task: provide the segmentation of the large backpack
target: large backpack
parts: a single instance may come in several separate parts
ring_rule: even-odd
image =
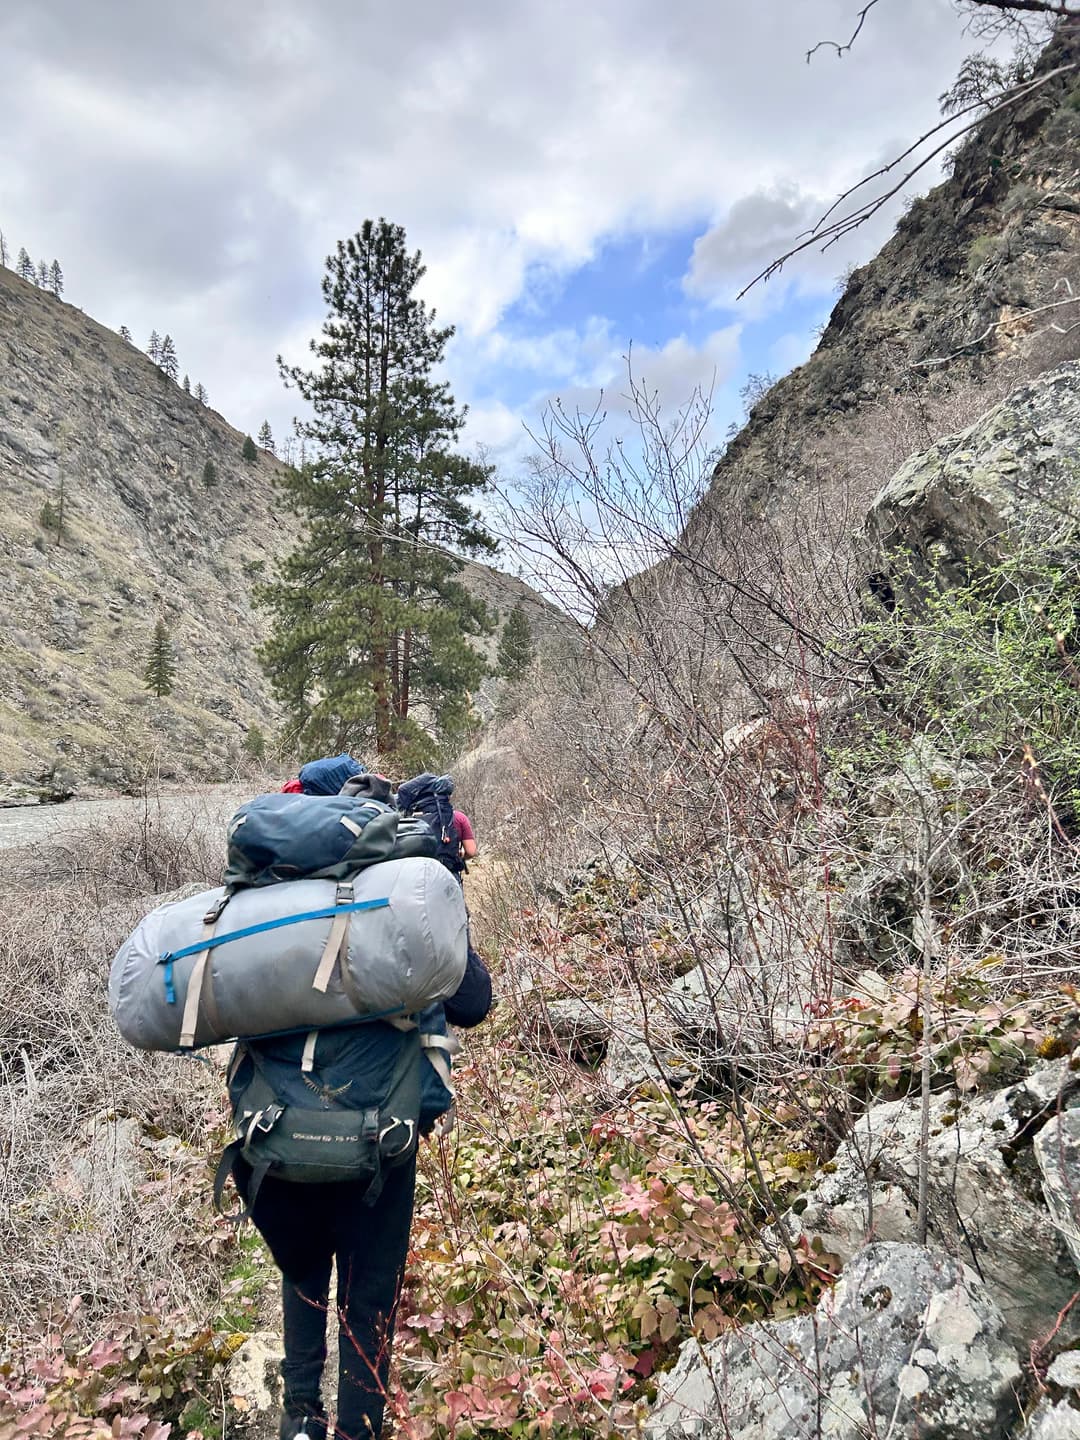
[[[460,836],[455,820],[451,798],[455,781],[448,775],[436,776],[428,771],[402,784],[397,793],[398,808],[402,815],[412,821],[421,819],[427,822],[434,836],[436,847],[434,857],[457,875],[466,869],[460,851]]]
[[[422,816],[406,821],[391,805],[359,796],[271,793],[256,797],[236,811],[228,826],[228,852],[225,884],[228,890],[307,878],[343,880],[370,866],[386,860],[424,856],[440,858],[437,838]]]
[[[244,1207],[236,1219],[247,1218],[266,1175],[294,1183],[364,1182],[364,1204],[374,1204],[382,1190],[386,1171],[409,1161],[419,1141],[454,1104],[448,1069],[454,1046],[440,1005],[397,1027],[374,1021],[238,1043],[227,1076],[236,1137],[221,1156],[214,1188],[214,1205],[220,1212],[226,1180],[238,1155],[250,1168]]]

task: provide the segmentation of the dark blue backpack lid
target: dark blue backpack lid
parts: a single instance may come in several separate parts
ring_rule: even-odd
[[[310,795],[336,795],[349,778],[366,773],[366,767],[356,760],[347,751],[335,756],[317,759],[306,763],[299,771],[299,778],[303,792]]]
[[[438,776],[428,771],[402,783],[397,792],[397,802],[400,809],[407,811],[422,807],[426,801],[448,801],[454,790],[454,782],[452,777],[448,775]]]

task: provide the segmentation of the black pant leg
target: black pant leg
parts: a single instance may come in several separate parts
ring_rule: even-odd
[[[331,1215],[338,1197],[333,1192],[339,1187],[299,1185],[267,1177],[258,1191],[252,1213],[253,1222],[265,1240],[282,1275],[284,1357],[281,1365],[286,1409],[321,1411],[321,1381],[326,1358],[326,1331],[333,1246]],[[242,1192],[250,1176],[240,1172],[236,1178]]]
[[[395,1322],[408,1248],[415,1188],[415,1157],[405,1165],[387,1172],[383,1191],[374,1206],[354,1205],[341,1208],[336,1217],[336,1254],[338,1270],[339,1374],[337,1433],[344,1440],[370,1440],[381,1435]]]

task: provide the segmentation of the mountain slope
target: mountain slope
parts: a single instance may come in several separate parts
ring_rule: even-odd
[[[242,434],[170,381],[139,351],[73,307],[0,268],[0,603],[6,620],[0,635],[0,794],[18,795],[18,786],[128,786],[149,770],[168,778],[221,779],[240,755],[245,734],[253,724],[272,732],[279,715],[254,655],[266,625],[249,601],[252,584],[290,547],[295,521],[275,504],[273,482],[280,463],[264,452],[251,464],[241,458]],[[176,685],[172,696],[158,701],[144,687],[143,676],[157,619],[165,620],[176,652]],[[557,613],[514,578],[470,564],[465,579],[504,615],[525,591],[548,617]],[[59,544],[53,522],[63,493],[64,527]],[[208,460],[216,469],[216,485],[203,483]]]
[[[260,631],[248,599],[252,574],[288,541],[287,521],[275,513],[270,486],[278,463],[263,453],[251,465],[241,459],[242,436],[213,411],[184,393],[133,347],[71,306],[0,270],[0,598],[7,620],[0,643],[0,776],[33,782],[56,761],[90,783],[124,785],[150,764],[163,772],[218,778],[251,723],[273,724],[276,712],[253,655]],[[177,655],[176,689],[167,703],[151,699],[141,681],[157,619],[167,622]],[[58,511],[63,487],[64,535],[60,542],[42,526],[43,505]],[[207,460],[216,467],[217,485],[202,482]]]

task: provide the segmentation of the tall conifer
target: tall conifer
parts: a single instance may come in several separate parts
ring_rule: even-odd
[[[299,546],[257,596],[271,610],[274,626],[261,656],[276,692],[287,709],[291,734],[309,748],[375,748],[381,756],[417,756],[430,746],[429,729],[446,742],[460,737],[470,718],[470,695],[487,671],[484,657],[472,642],[492,628],[486,607],[461,584],[462,554],[489,554],[496,546],[471,504],[489,482],[490,471],[454,451],[465,418],[445,383],[434,377],[453,329],[436,327],[435,316],[414,293],[424,272],[419,253],[408,254],[402,227],[370,220],[328,259],[322,288],[328,311],[310,369],[280,363],[283,376],[308,401],[314,418],[300,428],[319,458],[281,478],[282,490],[305,526]]]
[[[518,600],[511,610],[502,632],[496,658],[496,673],[513,683],[519,682],[526,674],[536,657],[531,628],[522,603]]]
[[[145,687],[159,698],[172,694],[175,676],[175,656],[168,630],[163,619],[159,619],[156,624],[150,654],[144,674]]]

